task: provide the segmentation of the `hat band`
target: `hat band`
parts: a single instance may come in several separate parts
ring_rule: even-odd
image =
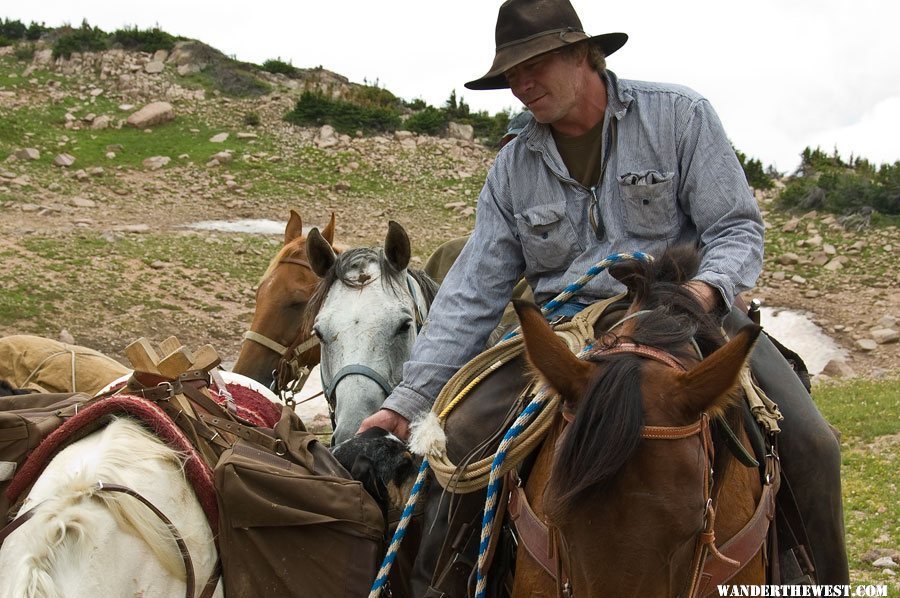
[[[586,35],[584,31],[571,27],[567,27],[558,29],[543,31],[525,38],[515,40],[496,46],[496,51],[500,51],[502,49],[520,44],[542,37],[558,33],[561,41],[567,41],[562,37],[567,33],[580,33]]]

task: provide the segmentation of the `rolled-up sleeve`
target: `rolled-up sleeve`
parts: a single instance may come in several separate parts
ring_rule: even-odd
[[[702,258],[697,279],[712,285],[720,291],[726,307],[732,304],[736,294],[753,287],[761,271],[764,245],[764,227],[759,210],[734,151],[712,106],[703,98],[692,102],[687,112],[678,146],[681,175],[679,198],[682,208],[697,227],[702,249]]]
[[[444,280],[415,343],[410,359],[403,367],[403,380],[382,405],[411,420],[430,409],[441,389],[457,370],[483,350],[491,332],[497,326],[516,282],[524,271],[524,258],[517,237],[502,152],[488,175],[478,200],[475,230]]]

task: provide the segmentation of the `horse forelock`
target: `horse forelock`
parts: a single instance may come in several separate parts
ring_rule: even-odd
[[[282,259],[289,257],[301,252],[305,255],[306,235],[301,235],[284,244],[270,262],[260,279],[260,283],[268,278],[279,265]]]
[[[339,282],[351,288],[360,288],[369,284],[373,279],[363,280],[351,276],[356,270],[364,270],[369,264],[376,263],[381,273],[380,281],[399,297],[407,286],[403,272],[396,269],[386,257],[383,250],[379,248],[353,248],[338,254],[333,265],[320,280],[306,308],[301,326],[306,335],[312,334],[316,318],[323,306],[332,287]],[[425,306],[430,308],[438,289],[437,283],[421,270],[407,269],[406,271],[418,284],[422,291]]]
[[[626,354],[599,358],[597,372],[586,394],[581,399],[574,418],[556,452],[551,484],[553,488],[566,489],[558,492],[553,512],[557,514],[565,513],[589,492],[600,490],[613,479],[631,457],[639,444],[644,423],[641,387],[643,376],[641,372],[641,360],[635,356]]]

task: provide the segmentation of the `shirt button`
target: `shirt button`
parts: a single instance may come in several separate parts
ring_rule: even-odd
[[[543,240],[548,238],[548,232],[543,232],[542,235]]]

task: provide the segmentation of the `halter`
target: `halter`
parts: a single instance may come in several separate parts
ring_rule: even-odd
[[[299,359],[301,355],[314,347],[319,343],[314,334],[302,340],[300,331],[290,346],[286,346],[253,330],[247,330],[242,338],[256,343],[278,354],[280,358],[273,373],[273,380],[269,388],[274,392],[278,392],[287,405],[293,406],[293,395],[299,393],[310,375],[310,368],[308,364],[301,364]],[[313,270],[309,262],[300,258],[286,257],[279,260],[278,264],[295,264]]]
[[[368,366],[361,364],[349,364],[340,369],[334,376],[330,382],[326,383],[321,371],[323,388],[333,428],[337,426],[335,414],[337,401],[336,393],[338,384],[346,377],[352,375],[362,376],[376,383],[382,391],[386,397],[392,392],[396,385],[390,384],[386,378]],[[414,331],[417,336],[427,315],[427,306],[420,304],[420,298],[416,290],[417,284],[412,275],[407,272],[407,288],[412,299],[414,316]],[[370,278],[361,286],[366,286],[377,278]]]

